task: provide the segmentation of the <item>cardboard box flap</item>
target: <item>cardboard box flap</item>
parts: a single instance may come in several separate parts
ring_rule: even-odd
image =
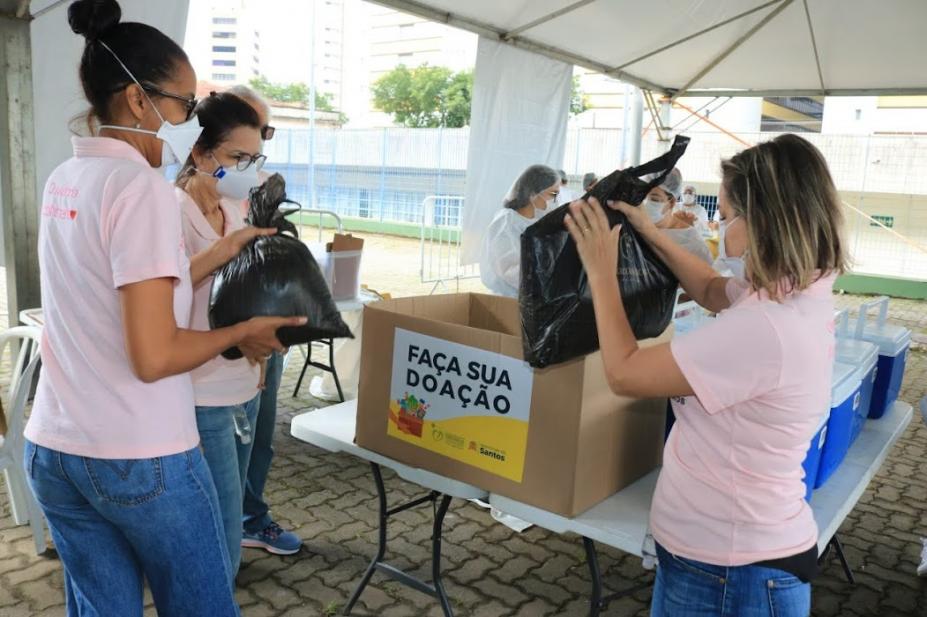
[[[521,328],[521,318],[517,303],[512,303],[511,299],[502,297],[482,294],[470,294],[470,325],[478,328],[496,331],[520,339],[522,335]]]
[[[520,315],[515,304],[513,310],[512,299],[480,294],[465,293],[422,297],[412,297],[372,303],[366,306],[365,310],[382,311],[404,315],[442,327],[452,326],[465,329],[467,336],[476,337],[481,341],[494,340],[491,347],[479,346],[485,349],[522,359]],[[494,334],[494,337],[487,337],[479,332]]]

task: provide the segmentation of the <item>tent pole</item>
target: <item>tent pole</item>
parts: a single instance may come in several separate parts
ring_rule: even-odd
[[[641,160],[642,137],[643,121],[643,96],[641,90],[635,87],[632,92],[631,101],[630,123],[628,128],[629,146],[628,151],[629,165],[636,166],[640,164]]]
[[[613,69],[615,71],[620,71],[625,68],[653,56],[661,53],[679,45],[736,21],[779,2],[783,0],[771,0],[763,4],[733,16],[732,17],[696,32],[674,41],[668,44],[627,61],[618,66]]]
[[[14,13],[0,12],[0,66],[4,67],[0,75],[0,193],[0,198],[7,283],[8,319],[10,326],[18,325],[20,309],[40,307],[40,286],[37,247],[39,212],[36,203],[34,120],[30,18],[27,10]]]
[[[792,4],[794,0],[783,0],[779,6],[771,12],[739,38],[706,66],[702,69],[677,91],[672,95],[672,102],[685,94],[691,87],[722,62],[732,53],[748,40],[784,10]]]
[[[502,40],[507,40],[528,30],[548,22],[561,16],[576,10],[594,2],[596,0],[578,0],[578,1],[524,25],[507,32],[501,36]]]
[[[820,58],[810,14],[807,0],[803,0],[806,19],[812,44],[819,81],[821,88],[821,94],[826,96],[826,90],[821,67]]]

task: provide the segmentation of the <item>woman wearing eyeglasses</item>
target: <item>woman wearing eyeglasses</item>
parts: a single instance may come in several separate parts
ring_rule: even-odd
[[[261,129],[258,116],[251,106],[235,95],[214,93],[200,102],[195,109],[202,131],[176,180],[176,195],[181,207],[182,229],[187,254],[192,257],[207,252],[218,243],[245,228],[238,205],[251,189],[260,184],[258,173],[265,159],[261,152]],[[197,426],[203,451],[216,487],[232,571],[237,573],[241,555],[243,490],[250,453],[250,432],[258,412],[261,366],[246,358],[231,361],[219,356],[192,371]],[[191,316],[191,329],[209,331],[208,313],[210,293],[213,277],[210,272],[195,285]]]

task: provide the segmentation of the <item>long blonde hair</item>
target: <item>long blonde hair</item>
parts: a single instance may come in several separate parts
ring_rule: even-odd
[[[792,134],[786,134],[745,150],[722,162],[722,184],[727,197],[735,211],[743,215],[748,231],[748,253],[745,258],[754,290],[766,290],[772,299],[779,300],[784,294],[804,290],[822,276],[845,271],[847,263],[846,247],[843,237],[843,214],[835,186],[823,155],[808,141]]]

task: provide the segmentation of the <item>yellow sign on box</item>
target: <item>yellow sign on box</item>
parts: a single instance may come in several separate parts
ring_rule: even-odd
[[[530,412],[530,396],[523,395],[532,391],[533,372],[525,362],[502,355],[397,328],[395,334],[387,435],[516,482],[521,482],[524,470]]]

